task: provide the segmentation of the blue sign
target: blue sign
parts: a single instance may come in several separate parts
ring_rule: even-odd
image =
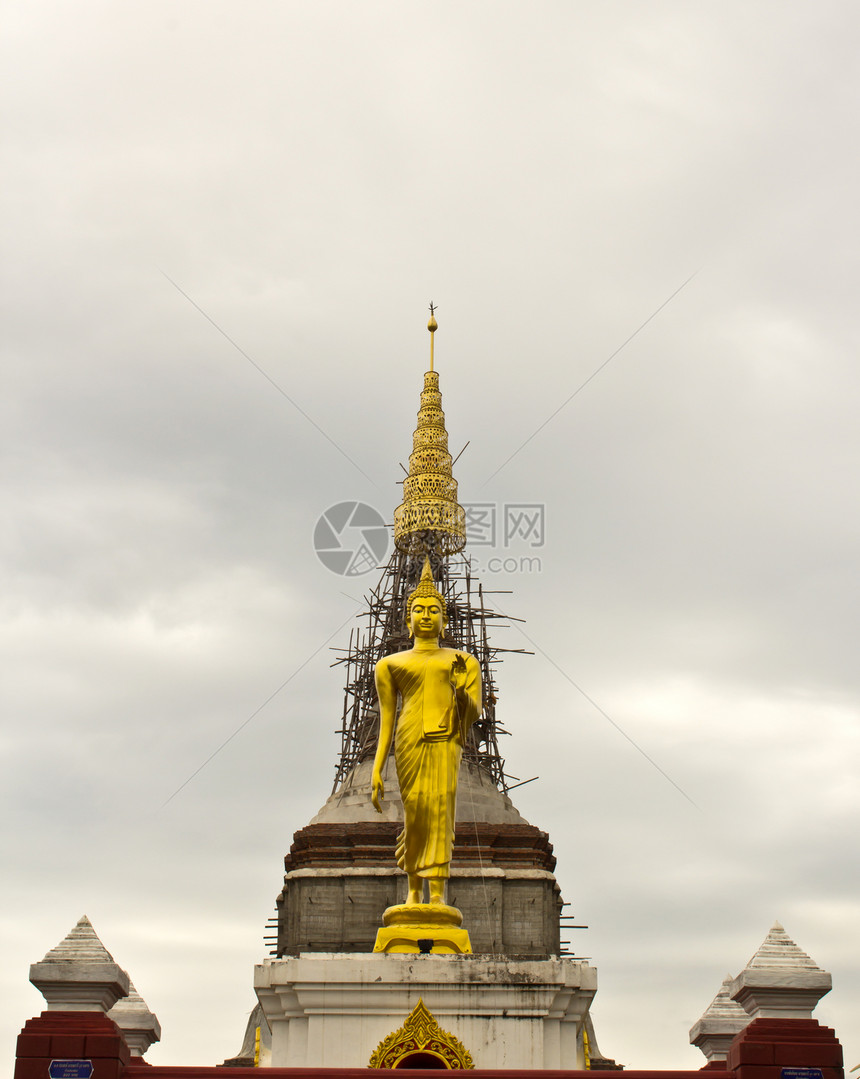
[[[49,1079],[91,1079],[94,1068],[91,1060],[78,1060],[69,1059],[65,1060],[52,1060],[49,1066]]]
[[[781,1079],[823,1079],[822,1069],[816,1068],[792,1067],[794,1068],[781,1068]]]

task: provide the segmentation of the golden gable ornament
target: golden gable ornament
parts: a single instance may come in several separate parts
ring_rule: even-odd
[[[375,1069],[389,1069],[405,1067],[438,1067],[438,1064],[421,1062],[420,1057],[432,1057],[441,1062],[446,1069],[474,1070],[474,1064],[470,1053],[454,1035],[441,1029],[435,1018],[420,999],[402,1027],[384,1038],[371,1055],[368,1067]]]

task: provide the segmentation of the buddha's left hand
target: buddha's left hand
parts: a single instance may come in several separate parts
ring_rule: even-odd
[[[458,653],[452,664],[450,675],[450,682],[456,693],[465,688],[467,674],[466,671],[466,662],[464,657]]]

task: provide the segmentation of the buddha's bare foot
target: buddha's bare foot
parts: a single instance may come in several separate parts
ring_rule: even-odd
[[[429,887],[429,900],[430,904],[445,904],[445,886],[444,882],[430,882]]]
[[[424,883],[421,877],[417,874],[408,874],[408,885],[406,905],[413,906],[422,904],[423,900],[423,887]]]

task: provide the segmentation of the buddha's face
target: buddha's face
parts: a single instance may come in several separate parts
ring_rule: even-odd
[[[415,638],[428,639],[439,638],[443,628],[443,614],[439,602],[431,597],[425,599],[419,597],[412,604],[410,615],[410,628]]]

